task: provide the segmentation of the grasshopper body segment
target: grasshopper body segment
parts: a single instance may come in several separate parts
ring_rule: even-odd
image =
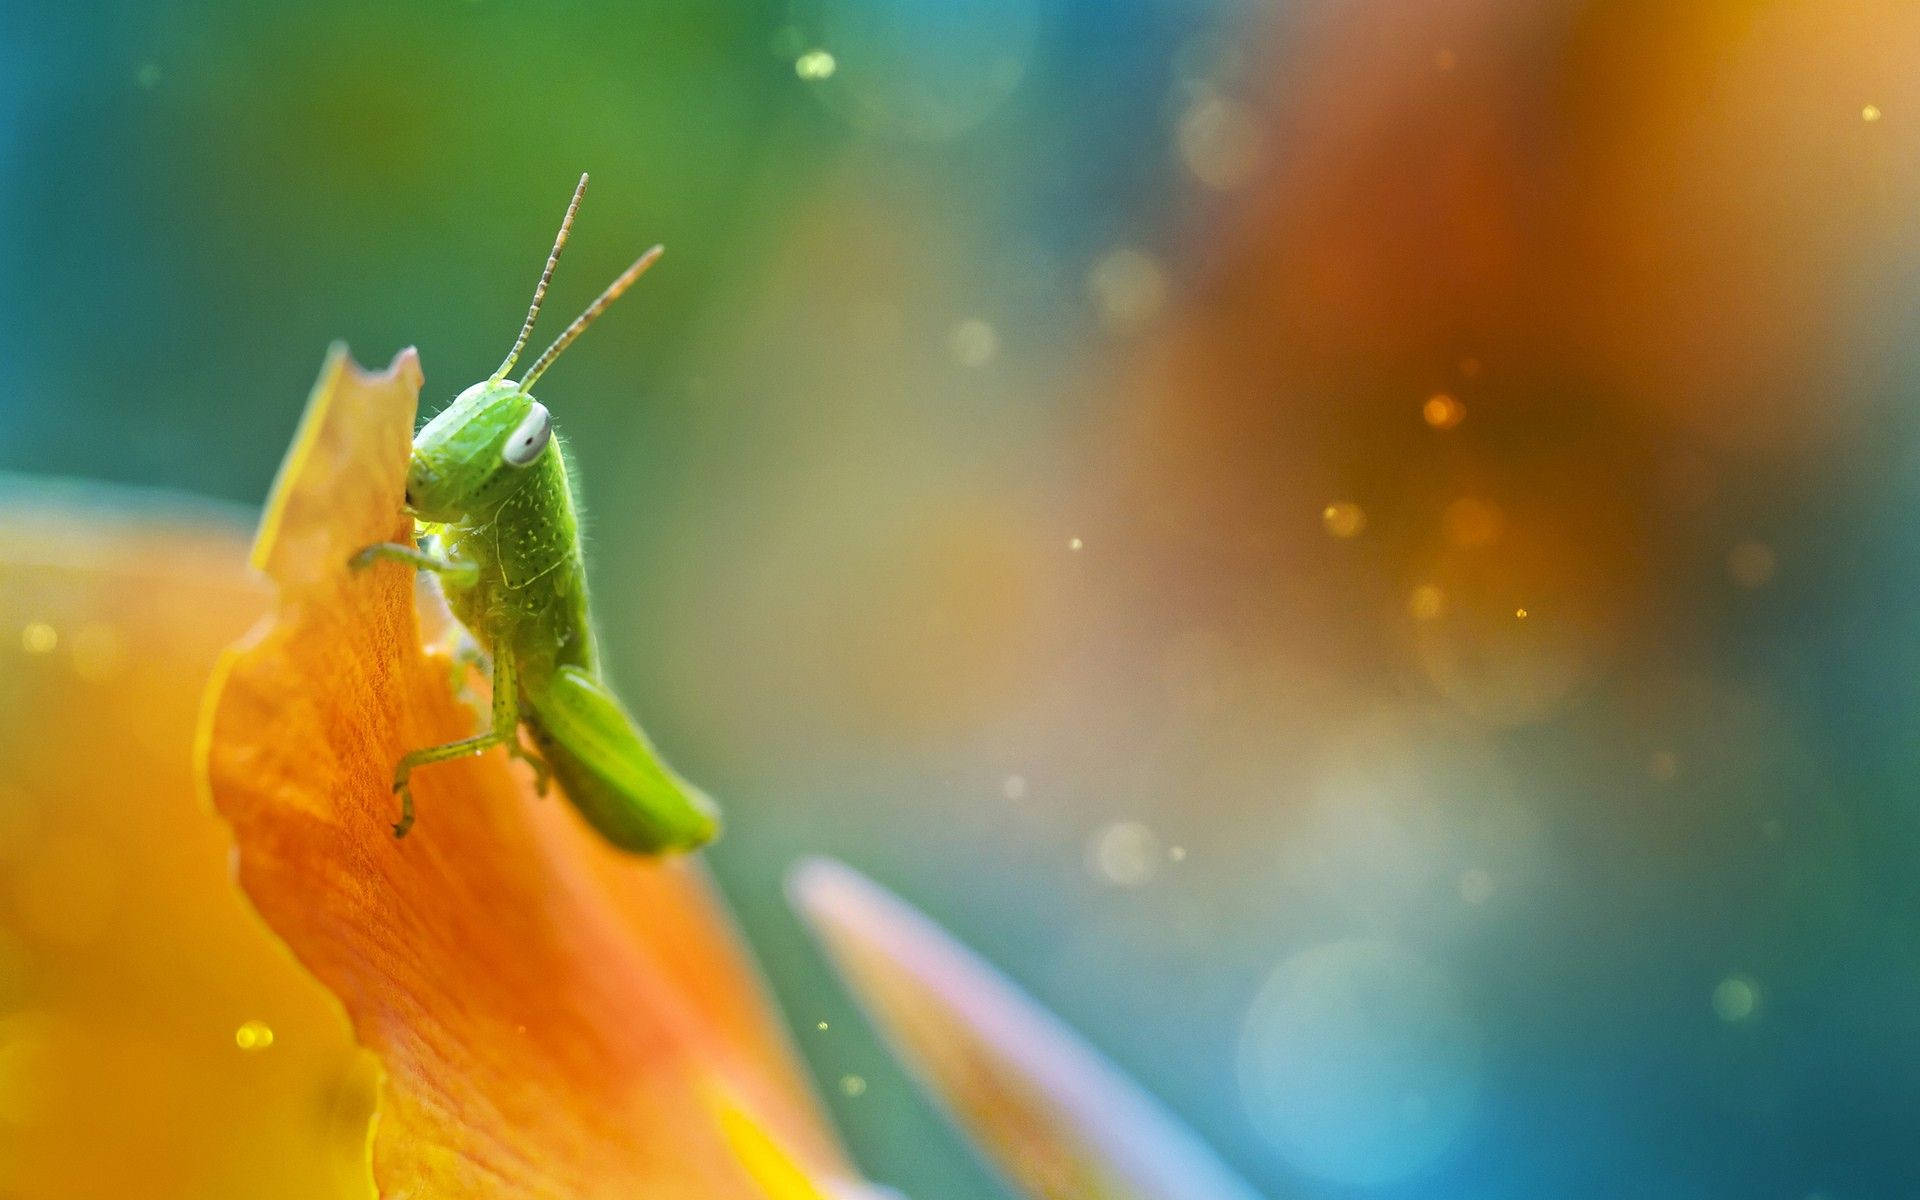
[[[450,608],[494,662],[493,718],[489,729],[470,738],[409,753],[397,765],[394,789],[402,801],[395,836],[405,836],[413,821],[410,775],[418,767],[499,747],[532,763],[543,787],[550,772],[591,826],[618,848],[639,854],[691,850],[718,834],[717,810],[708,798],[674,774],[599,676],[599,661],[589,613],[584,559],[565,449],[530,386],[547,365],[659,255],[657,246],[633,265],[555,342],[518,383],[505,378],[524,347],[587,180],[582,176],[515,348],[495,376],[467,389],[421,429],[415,440],[403,500],[421,535],[432,535],[436,554],[397,544],[369,546],[353,557],[355,567],[386,558],[439,574]],[[525,724],[536,750],[522,746],[518,729]]]
[[[581,814],[612,844],[637,853],[690,849],[710,841],[718,832],[718,812],[709,799],[673,774],[603,682],[578,667],[562,665],[538,695],[528,697],[527,723],[560,784]]]

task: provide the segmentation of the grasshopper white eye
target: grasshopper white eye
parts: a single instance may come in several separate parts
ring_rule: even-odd
[[[545,449],[551,438],[550,414],[540,403],[534,402],[529,413],[509,437],[502,449],[502,459],[507,466],[519,468],[530,466]]]

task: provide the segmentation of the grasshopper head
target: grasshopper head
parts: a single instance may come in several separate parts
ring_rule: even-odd
[[[530,468],[543,458],[551,441],[551,423],[547,410],[518,384],[508,380],[486,380],[465,390],[416,435],[408,471],[405,500],[408,511],[425,522],[447,522],[495,508],[527,480]]]
[[[564,330],[516,383],[507,377],[527,343],[587,183],[584,173],[577,185],[516,342],[498,371],[489,379],[468,388],[416,435],[407,480],[405,506],[416,518],[431,523],[444,523],[493,510],[527,480],[530,468],[547,456],[551,433],[549,413],[528,391],[554,360],[658,259],[663,249],[656,245],[643,254]]]

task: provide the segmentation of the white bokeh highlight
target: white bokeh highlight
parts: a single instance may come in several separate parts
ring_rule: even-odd
[[[1246,1014],[1236,1060],[1242,1098],[1253,1125],[1294,1169],[1329,1182],[1375,1187],[1407,1179],[1430,1167],[1462,1138],[1476,1111],[1481,1083],[1481,1034],[1452,982],[1435,966],[1403,947],[1377,939],[1351,939],[1314,946],[1287,959],[1268,977]]]

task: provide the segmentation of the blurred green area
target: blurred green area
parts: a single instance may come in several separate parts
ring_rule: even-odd
[[[888,1065],[786,913],[779,879],[797,854],[826,849],[871,861],[874,848],[916,838],[915,808],[890,737],[871,743],[859,725],[871,705],[828,687],[825,722],[789,723],[821,708],[811,655],[774,655],[766,674],[739,659],[793,633],[778,614],[785,593],[804,589],[810,607],[868,604],[867,620],[902,599],[859,594],[892,545],[931,511],[1042,466],[1034,435],[1060,419],[1060,406],[1007,371],[956,372],[949,347],[956,326],[987,305],[1034,320],[987,334],[1051,372],[1048,354],[1092,326],[1080,292],[1081,261],[1152,214],[1161,164],[1130,161],[1125,123],[1162,102],[1135,82],[1170,70],[1157,45],[1198,16],[1149,4],[1107,14],[1008,0],[970,0],[947,11],[826,3],[675,3],[10,5],[0,24],[0,358],[11,381],[0,399],[0,470],[150,485],[255,505],[265,493],[327,346],[341,339],[368,365],[415,344],[424,358],[428,412],[497,364],[512,338],[575,177],[593,176],[536,348],[649,243],[667,245],[664,262],[544,379],[541,389],[573,451],[586,497],[598,610],[619,685],[683,770],[726,800],[733,834],[714,856],[863,1164],[923,1200],[992,1194],[994,1186]],[[702,620],[715,593],[741,590],[771,615],[745,637]],[[847,67],[837,79],[802,80],[794,60],[826,37]],[[1120,46],[1133,65],[1119,76],[1095,56]],[[874,1081],[857,1100],[835,1086],[848,1073]],[[843,627],[823,653],[860,652]]]
[[[504,354],[572,181],[582,169],[598,176],[554,304],[577,306],[648,242],[667,242],[672,263],[628,302],[618,332],[568,366],[573,377],[556,401],[577,422],[652,419],[705,304],[768,248],[782,218],[837,149],[832,130],[772,52],[770,7],[643,5],[628,15],[562,5],[536,12],[489,5],[233,6],[100,9],[85,29],[62,7],[16,36],[10,80],[17,91],[8,147],[8,353],[25,394],[60,395],[62,403],[9,405],[7,466],[163,484],[253,502],[262,496],[320,349],[342,338],[368,361],[420,344],[436,387],[449,393]]]

